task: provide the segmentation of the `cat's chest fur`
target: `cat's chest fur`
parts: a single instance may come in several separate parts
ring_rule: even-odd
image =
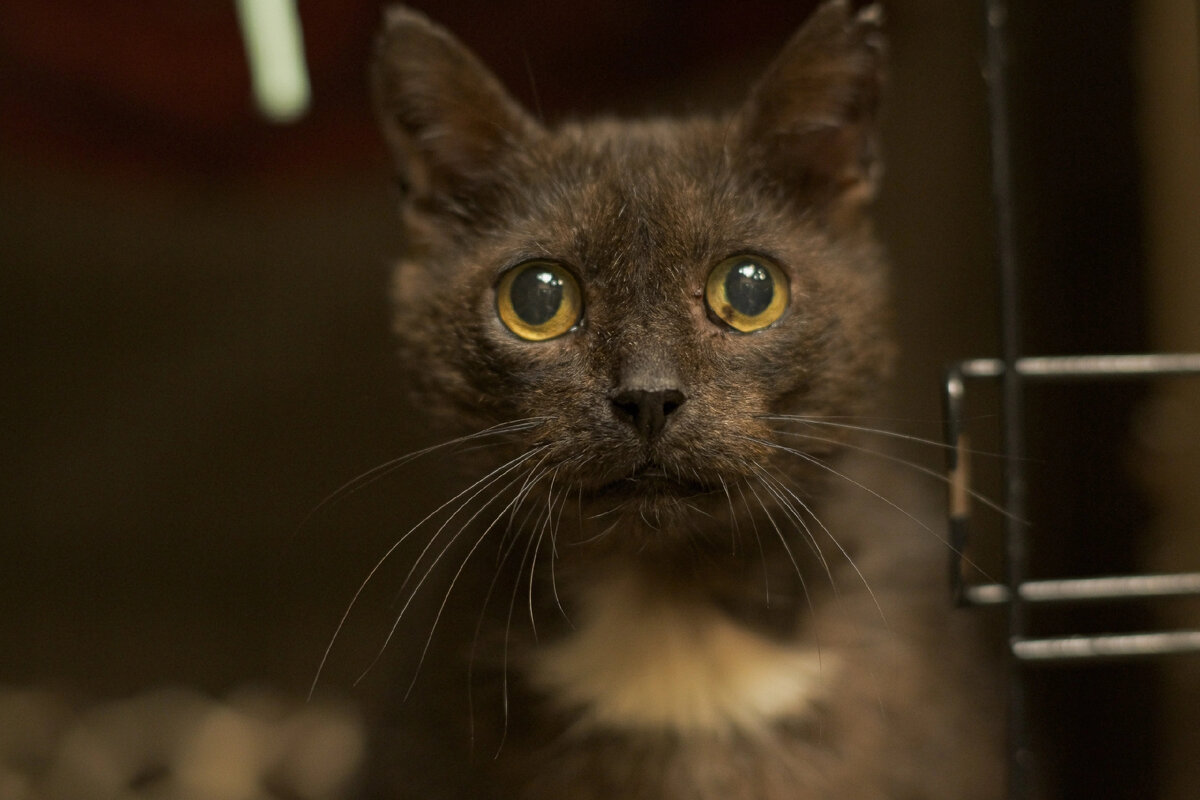
[[[663,593],[653,573],[606,571],[599,580],[573,591],[569,573],[560,577],[569,621],[543,633],[536,644],[529,635],[513,635],[507,672],[510,711],[486,741],[500,742],[496,776],[525,788],[506,797],[596,799],[612,797],[719,800],[863,800],[991,798],[1000,796],[999,728],[992,675],[979,663],[979,645],[968,619],[948,608],[944,592],[940,543],[912,520],[898,521],[892,508],[850,486],[827,495],[818,513],[855,559],[803,571],[809,585],[794,596],[774,580],[771,605],[795,607],[793,634],[696,594]],[[889,476],[888,495],[920,519],[933,519],[937,510],[913,483]],[[853,475],[876,487],[887,473],[868,464],[843,464]],[[864,550],[864,540],[886,534],[886,543]]]
[[[895,509],[873,504],[879,482],[846,464],[852,436],[890,367],[884,265],[867,213],[879,174],[875,129],[883,59],[879,11],[833,0],[819,8],[733,114],[682,120],[590,121],[547,127],[524,112],[461,44],[417,13],[395,9],[380,39],[374,74],[377,111],[395,158],[406,244],[394,280],[395,328],[421,404],[449,438],[429,451],[460,459],[464,483],[402,538],[418,540],[404,608],[429,581],[445,580],[444,599],[431,615],[466,636],[420,658],[448,693],[387,711],[377,744],[378,796],[609,799],[987,798],[997,784],[972,645],[939,591],[943,551],[935,533],[899,535]]]
[[[631,571],[599,576],[583,591],[574,628],[557,642],[531,651],[524,668],[530,684],[563,711],[578,710],[571,724],[570,736],[608,730],[661,731],[719,736],[759,733],[780,720],[804,718],[827,687],[836,666],[836,655],[822,656],[816,643],[773,639],[740,623],[701,599],[673,595],[651,585],[652,577]]]

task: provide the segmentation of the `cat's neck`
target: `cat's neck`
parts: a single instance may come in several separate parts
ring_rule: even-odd
[[[668,731],[683,734],[702,732],[722,736],[760,733],[779,720],[804,717],[828,686],[827,677],[835,667],[832,658],[822,658],[815,644],[792,636],[782,641],[763,634],[737,620],[702,595],[665,590],[647,570],[630,569],[596,576],[578,590],[573,630],[556,642],[532,652],[524,670],[531,685],[562,710],[576,710],[570,732],[581,735],[604,731]]]

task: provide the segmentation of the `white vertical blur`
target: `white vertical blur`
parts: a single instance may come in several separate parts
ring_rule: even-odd
[[[271,121],[282,123],[295,121],[307,111],[311,100],[311,91],[305,59],[301,24],[295,0],[236,0],[237,11],[248,57],[255,99],[260,112]]]

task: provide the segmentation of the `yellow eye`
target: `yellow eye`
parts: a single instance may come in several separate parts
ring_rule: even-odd
[[[713,314],[738,331],[751,332],[763,329],[776,322],[787,308],[789,297],[787,280],[780,268],[766,259],[758,256],[740,255],[725,259],[713,269],[706,282],[705,300]]]
[[[581,296],[578,284],[568,271],[555,263],[538,261],[522,264],[503,274],[497,289],[497,313],[506,327],[519,337],[531,341],[544,341],[561,335],[575,326],[581,316],[582,309]]]

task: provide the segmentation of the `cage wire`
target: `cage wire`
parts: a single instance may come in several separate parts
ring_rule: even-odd
[[[1013,221],[1014,193],[1011,157],[1008,70],[1008,10],[1006,0],[983,0],[986,32],[985,56],[998,275],[1000,287],[1000,358],[969,359],[948,365],[943,386],[951,548],[949,579],[953,601],[964,607],[1002,606],[1006,609],[1008,661],[1007,734],[1007,796],[1012,800],[1029,798],[1034,782],[1031,763],[1026,671],[1032,666],[1200,653],[1200,630],[1161,630],[1099,635],[1073,634],[1049,637],[1030,635],[1030,607],[1200,596],[1200,572],[1161,574],[1132,574],[1044,580],[1029,580],[1029,525],[1025,522],[1028,494],[1026,447],[1025,392],[1034,383],[1107,383],[1200,375],[1200,353],[1034,356],[1022,354],[1021,273]],[[993,583],[968,582],[964,552],[970,539],[970,476],[965,407],[967,386],[981,381],[1000,384],[1000,422],[1004,468],[1003,484],[1005,581]]]

